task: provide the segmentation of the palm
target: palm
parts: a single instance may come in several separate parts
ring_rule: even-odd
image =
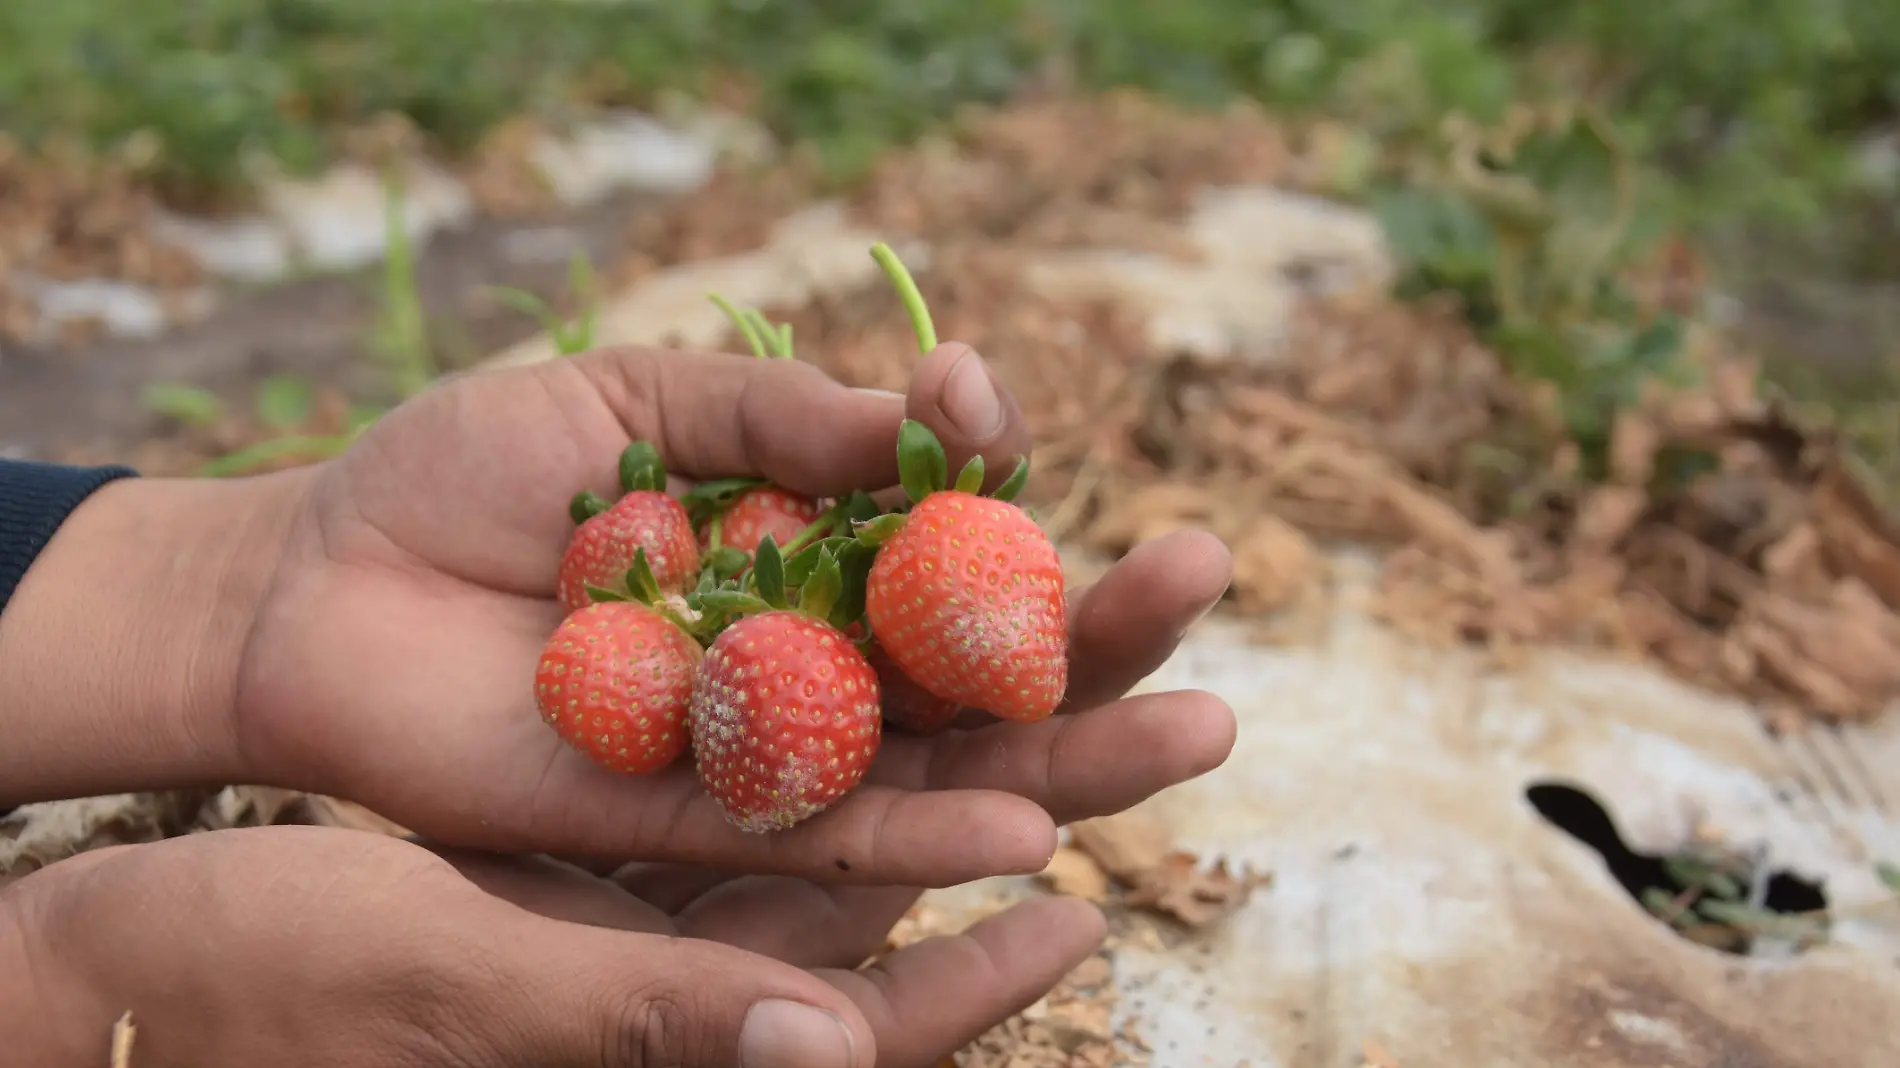
[[[290,785],[349,795],[442,842],[484,848],[689,862],[927,886],[1040,866],[1053,842],[1050,822],[1115,810],[1217,763],[1231,742],[1231,716],[1207,695],[1161,695],[1033,725],[996,724],[926,740],[888,736],[867,783],[828,813],[769,839],[741,834],[699,790],[687,761],[660,775],[632,778],[601,771],[546,730],[532,707],[530,681],[543,642],[560,617],[552,582],[571,526],[566,501],[579,488],[612,493],[615,457],[631,436],[655,441],[676,474],[696,478],[762,475],[815,495],[894,482],[893,446],[876,451],[849,440],[854,423],[893,442],[902,403],[843,390],[808,368],[725,358],[604,355],[458,382],[427,394],[390,416],[312,485],[311,520],[299,527],[247,660],[239,713],[256,756]],[[1165,657],[1181,626],[1219,592],[1227,561],[1216,545],[1189,536],[1182,551],[1127,560],[1076,613],[1074,707],[1120,696],[1128,668]],[[803,388],[811,405],[852,406],[830,417],[758,410]],[[799,427],[829,426],[839,441],[814,443]],[[1023,449],[1004,433],[992,468]]]

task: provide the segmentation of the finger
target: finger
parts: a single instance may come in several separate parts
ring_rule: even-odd
[[[655,441],[671,471],[688,478],[763,477],[800,493],[827,497],[897,483],[896,446],[898,427],[907,412],[931,425],[958,462],[977,451],[993,453],[998,464],[1028,452],[1029,436],[1016,403],[996,387],[981,359],[966,346],[944,345],[920,362],[909,397],[845,386],[812,365],[800,362],[650,349],[607,349],[567,360],[628,436]]]
[[[879,1037],[879,1068],[929,1068],[1041,997],[1100,946],[1107,924],[1097,908],[1076,898],[1045,898],[1030,901],[978,923],[960,935],[927,939],[907,947],[862,970],[817,972],[851,997]]]
[[[569,864],[544,856],[495,854],[445,847],[424,842],[418,844],[446,860],[471,882],[489,894],[541,916],[560,921],[617,930],[669,934],[674,933],[674,924],[665,912],[616,885]]]
[[[763,835],[734,828],[685,763],[658,774],[638,777],[609,773],[556,741],[530,737],[523,747],[468,752],[464,766],[473,781],[487,782],[490,797],[524,799],[502,813],[486,802],[470,809],[467,799],[416,794],[378,808],[405,824],[459,828],[453,845],[505,853],[542,851],[568,856],[639,858],[649,862],[862,884],[946,886],[995,875],[1033,873],[1044,868],[1056,845],[1056,826],[1035,802],[1004,792],[975,790],[920,793],[863,783],[829,809],[789,829]]]
[[[1058,824],[1120,812],[1165,789],[1207,773],[1222,764],[1233,749],[1238,725],[1230,707],[1218,697],[1205,691],[1189,690],[1136,695],[1076,716],[1056,716],[1031,724],[999,722],[973,730],[953,730],[927,739],[887,738],[871,777],[880,784],[920,791],[981,789],[1008,792],[1036,803]]]
[[[1232,556],[1224,544],[1211,533],[1185,529],[1138,545],[1072,601],[1070,682],[1061,711],[1084,710],[1119,697],[1162,666],[1173,654],[1187,630],[1217,603],[1232,580]]]
[[[466,1063],[596,1065],[602,1068],[642,1068],[661,1064],[686,1068],[868,1068],[879,1063],[875,1033],[850,998],[813,974],[773,960],[709,941],[612,931],[563,923],[516,910],[490,917],[458,916],[460,923],[480,922],[480,939],[459,938],[466,963],[455,977],[464,991],[455,1022]]]
[[[1020,459],[1028,456],[1034,444],[1016,399],[994,378],[986,362],[972,347],[959,342],[946,342],[929,352],[914,370],[906,400],[906,416],[927,425],[942,443],[949,461],[949,472],[952,478],[971,457],[982,454],[985,462],[985,486],[992,488],[1003,483]]]
[[[915,887],[828,886],[784,877],[746,877],[726,881],[703,892],[675,918],[682,935],[718,941],[806,968],[854,968],[882,948],[891,930],[923,892]]]
[[[635,862],[622,866],[611,875],[612,882],[671,916],[677,914],[706,892],[737,877],[733,872],[688,865]]]

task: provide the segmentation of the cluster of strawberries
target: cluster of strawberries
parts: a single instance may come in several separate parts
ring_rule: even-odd
[[[896,450],[905,501],[888,509],[863,492],[835,501],[813,500],[755,478],[702,483],[678,499],[667,494],[664,464],[651,444],[636,441],[621,455],[619,500],[582,492],[572,504],[576,528],[557,577],[565,618],[544,648],[533,685],[541,715],[570,745],[617,773],[650,774],[672,765],[691,746],[700,783],[736,826],[755,833],[787,828],[831,806],[862,781],[880,745],[885,724],[922,735],[944,730],[965,707],[1022,722],[1051,716],[1067,688],[1065,587],[1056,549],[1030,516],[1012,502],[1028,477],[1027,460],[986,495],[983,459],[974,457],[950,483],[945,450],[926,426],[906,420]],[[790,332],[721,302],[758,355],[790,359]],[[927,352],[936,340],[916,288],[887,247],[872,252],[897,284]]]

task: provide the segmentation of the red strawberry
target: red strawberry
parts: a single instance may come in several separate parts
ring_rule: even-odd
[[[661,593],[680,593],[696,580],[700,566],[699,550],[689,515],[682,503],[664,493],[665,473],[650,445],[636,441],[622,454],[621,481],[626,494],[611,504],[588,492],[576,496],[570,509],[578,525],[562,558],[557,577],[557,596],[570,615],[590,603],[586,585],[621,591],[636,550],[643,549]]]
[[[873,640],[865,653],[879,680],[885,717],[891,723],[917,735],[933,735],[945,729],[954,721],[961,709],[957,702],[939,697],[916,682],[899,667],[880,643]]]
[[[942,490],[944,461],[940,444],[923,424],[907,420],[900,434],[900,465],[907,493],[916,503],[908,514],[880,517],[861,533],[881,543],[866,586],[866,615],[872,631],[893,662],[931,694],[1008,719],[1033,722],[1051,715],[1061,700],[1067,684],[1067,635],[1063,572],[1054,545],[1027,514],[1007,500],[977,495],[983,477],[980,456],[959,475],[956,489]],[[1012,497],[1027,475],[1025,464],[996,493]]]
[[[874,638],[866,644],[864,626],[861,621],[852,624],[843,631],[862,650],[879,679],[884,714],[887,722],[918,735],[935,734],[946,728],[955,718],[961,706],[930,693],[903,672]]]
[[[793,610],[776,609],[738,619],[711,644],[697,674],[691,700],[690,723],[699,780],[737,828],[753,833],[788,828],[828,808],[860,782],[880,746],[881,728],[878,678],[864,657],[842,633],[824,620]]]
[[[668,766],[684,752],[688,739],[686,720],[696,670],[704,657],[700,645],[671,619],[647,605],[626,601],[591,604],[566,617],[545,646],[535,675],[535,699],[543,718],[568,743],[608,769],[629,774],[648,774]]]
[[[769,484],[742,491],[726,508],[720,520],[720,543],[750,554],[769,533],[781,548],[787,546],[825,514],[818,501]],[[711,530],[709,523],[699,542],[702,548],[708,548]]]

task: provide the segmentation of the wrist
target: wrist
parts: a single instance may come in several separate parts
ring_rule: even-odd
[[[73,511],[28,569],[0,622],[0,806],[96,794],[221,785],[244,778],[231,711],[242,651],[309,479],[301,470],[243,480],[127,479],[104,486]]]

